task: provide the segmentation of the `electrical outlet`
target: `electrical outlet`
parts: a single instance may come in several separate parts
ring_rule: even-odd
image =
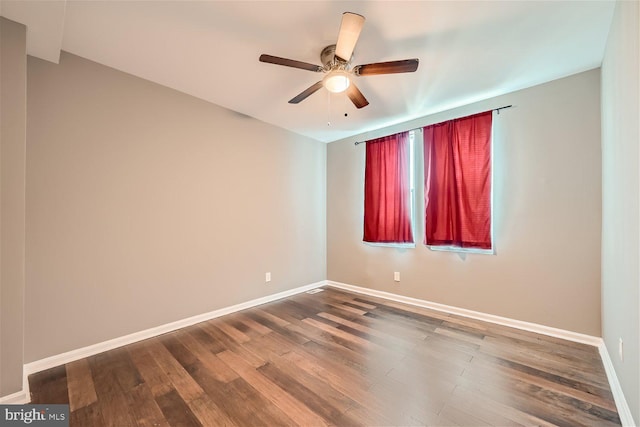
[[[400,280],[400,272],[394,272],[394,281],[399,282]]]
[[[619,340],[619,355],[620,361],[624,361],[624,346],[622,337],[620,337]]]
[[[265,282],[267,282],[267,283],[271,281],[271,274],[270,272],[266,272],[265,275]]]

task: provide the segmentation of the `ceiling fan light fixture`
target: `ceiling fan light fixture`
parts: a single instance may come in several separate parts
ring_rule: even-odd
[[[335,70],[330,72],[324,77],[323,82],[324,87],[329,91],[333,93],[340,93],[345,91],[349,87],[350,83],[350,79],[348,73],[340,70]]]

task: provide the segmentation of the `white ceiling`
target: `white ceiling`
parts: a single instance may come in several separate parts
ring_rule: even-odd
[[[600,66],[614,8],[613,1],[246,1],[125,1],[1,0],[0,15],[27,25],[28,54],[55,62],[63,50],[155,82],[306,136],[327,142],[506,93]],[[416,73],[358,77],[355,82],[371,104],[358,111],[343,94],[330,95],[323,89],[297,105],[288,104],[288,100],[322,78],[318,73],[257,62],[261,52],[320,65],[319,52],[327,45],[335,43],[341,18],[345,10],[362,14],[367,18],[354,54],[354,64],[412,58],[421,59]]]

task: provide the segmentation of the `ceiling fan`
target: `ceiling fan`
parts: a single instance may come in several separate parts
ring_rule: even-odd
[[[364,16],[346,11],[343,15],[337,42],[324,48],[320,55],[322,66],[300,61],[264,54],[258,58],[262,62],[276,64],[325,74],[323,79],[314,84],[287,102],[297,104],[323,87],[333,93],[344,92],[358,109],[366,107],[369,103],[353,81],[356,76],[362,76],[413,72],[417,70],[419,63],[418,58],[352,66],[351,63],[354,49],[365,21]]]

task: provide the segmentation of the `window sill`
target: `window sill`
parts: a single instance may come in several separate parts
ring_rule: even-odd
[[[380,243],[366,242],[362,242],[365,244],[371,246],[383,247],[402,248],[415,248],[415,243]]]
[[[430,250],[435,251],[450,252],[463,253],[480,254],[491,255],[495,255],[494,249],[485,249],[469,248],[465,248],[453,246],[436,246],[426,245]]]

